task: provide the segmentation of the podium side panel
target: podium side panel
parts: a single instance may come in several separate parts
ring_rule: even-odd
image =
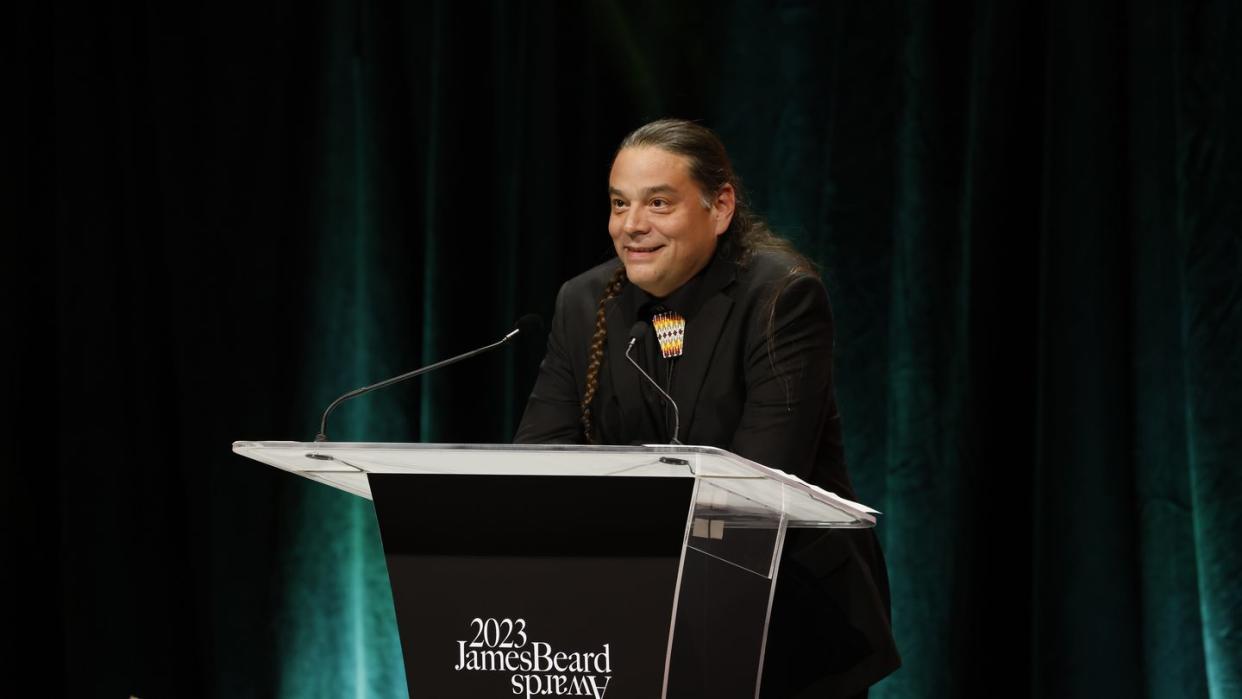
[[[694,481],[687,478],[631,478],[373,474],[369,478],[385,549],[411,697],[445,699],[549,695],[647,699],[660,696],[679,565]]]
[[[686,558],[674,636],[668,692],[669,697],[711,696],[716,699],[754,699],[759,676],[773,581],[688,548]]]
[[[787,522],[782,512],[763,508],[754,500],[735,491],[736,483],[706,482],[698,487],[681,578],[668,675],[668,697],[711,697],[715,699],[755,699],[760,689],[770,613]]]

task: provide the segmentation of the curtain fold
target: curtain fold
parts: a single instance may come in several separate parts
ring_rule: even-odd
[[[1242,155],[1236,124],[1242,105],[1242,63],[1230,43],[1242,30],[1242,13],[1234,5],[1205,3],[1186,8],[1172,17],[1174,74],[1176,203],[1175,216],[1178,243],[1181,356],[1185,426],[1184,461],[1188,474],[1194,549],[1206,683],[1210,696],[1242,696],[1242,585],[1242,480],[1238,474],[1242,442],[1239,418],[1242,413],[1242,234],[1242,174],[1236,164]]]

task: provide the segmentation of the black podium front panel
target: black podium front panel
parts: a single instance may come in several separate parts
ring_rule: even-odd
[[[618,699],[648,699],[661,696],[679,566],[694,485],[691,478],[637,477],[629,478],[370,474],[369,480],[384,543],[411,697],[486,699],[490,697],[576,696]]]

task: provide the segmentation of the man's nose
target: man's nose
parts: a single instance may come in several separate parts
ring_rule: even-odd
[[[623,223],[623,231],[631,235],[644,233],[647,229],[647,222],[646,218],[643,214],[640,207],[632,207],[626,213]]]

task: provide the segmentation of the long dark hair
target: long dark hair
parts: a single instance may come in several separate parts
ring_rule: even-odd
[[[723,143],[713,131],[699,124],[686,120],[669,118],[650,122],[634,130],[621,141],[616,153],[630,147],[654,147],[682,157],[686,160],[691,177],[702,191],[702,206],[708,207],[725,185],[732,185],[735,193],[735,209],[730,225],[718,239],[717,255],[745,267],[756,252],[773,251],[783,253],[793,260],[789,273],[789,280],[800,274],[816,274],[815,266],[788,241],[773,233],[764,220],[752,211],[740,180],[734,170]],[[627,281],[623,264],[614,272],[598,304],[596,325],[589,349],[589,368],[581,408],[581,419],[587,443],[595,443],[590,406],[596,393],[607,333],[605,318],[606,303],[620,292]],[[773,296],[769,310],[769,355],[771,355],[771,321],[782,285]]]
[[[744,266],[753,254],[760,251],[781,251],[796,260],[797,271],[814,272],[814,265],[788,242],[771,231],[766,222],[751,209],[740,180],[734,170],[723,143],[713,131],[697,123],[681,119],[661,119],[639,127],[624,138],[616,152],[632,147],[655,147],[680,156],[686,160],[692,178],[699,187],[704,198],[702,203],[706,208],[725,185],[733,185],[736,201],[734,214],[730,225],[718,240],[718,255]]]

